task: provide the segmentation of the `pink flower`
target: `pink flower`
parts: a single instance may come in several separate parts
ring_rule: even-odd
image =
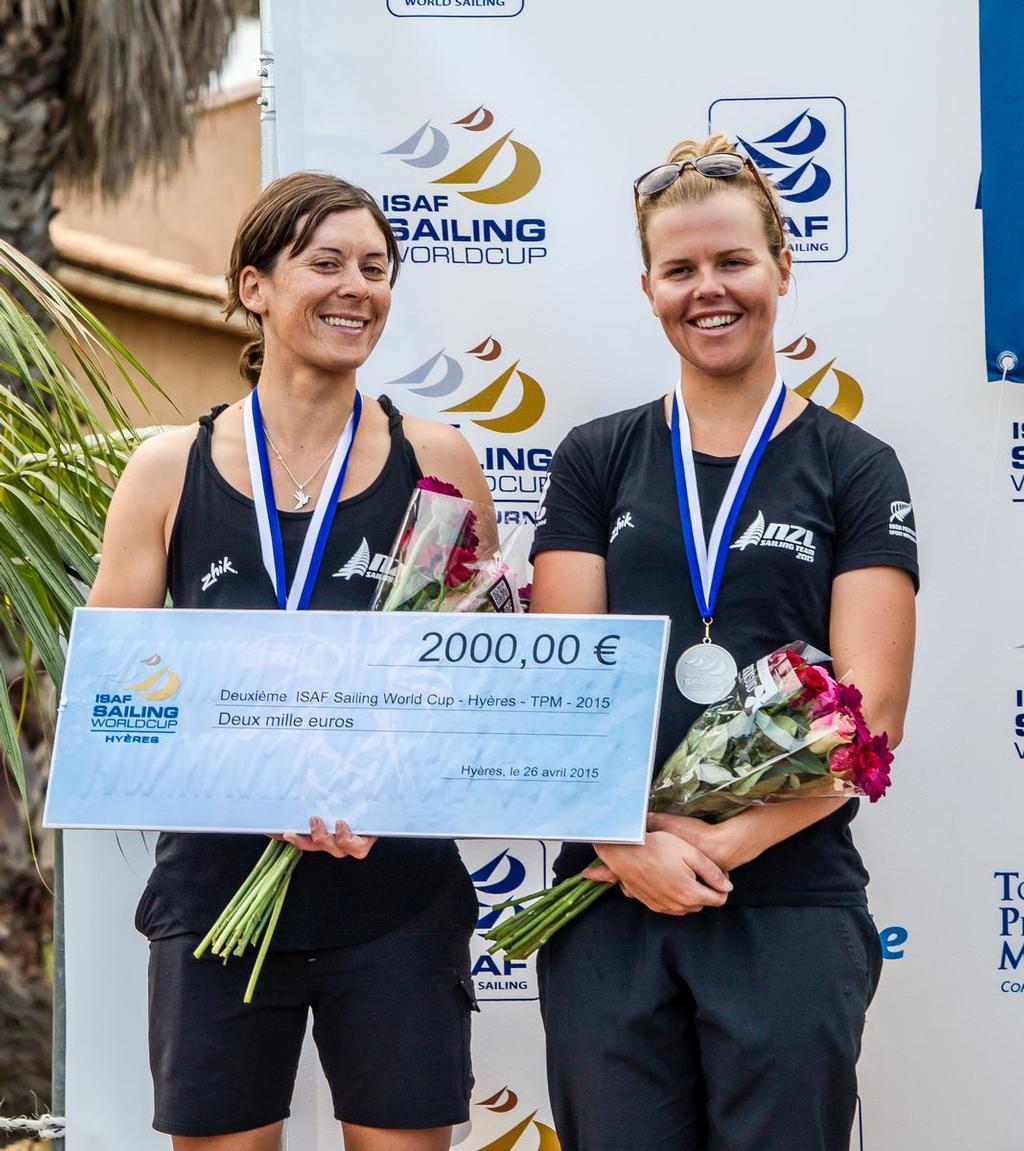
[[[437,478],[432,476],[428,477],[424,477],[418,481],[415,486],[419,489],[460,498],[462,497],[461,491],[455,486]]]
[[[823,755],[842,745],[851,743],[857,733],[857,726],[853,718],[846,712],[832,712],[827,716],[813,720],[809,728],[808,735],[814,739],[808,746],[808,750],[817,755]]]
[[[891,783],[890,768],[894,757],[888,747],[887,732],[880,735],[859,739],[855,743],[841,746],[833,750],[830,756],[830,767],[833,773],[851,782],[863,792],[873,804],[883,796]]]
[[[532,594],[532,583],[527,583],[518,589],[518,595],[521,607],[524,613],[528,613],[529,611]]]

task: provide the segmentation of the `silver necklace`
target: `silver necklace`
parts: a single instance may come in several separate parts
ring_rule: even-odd
[[[277,447],[264,426],[264,436],[275,456],[295,486],[293,497],[295,501],[295,511],[301,510],[309,502],[310,498],[305,489],[318,475],[334,454],[338,442],[331,448],[309,477],[303,482],[299,481],[290,468],[281,452]]]

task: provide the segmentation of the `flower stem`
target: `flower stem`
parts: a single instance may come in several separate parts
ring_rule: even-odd
[[[243,1003],[251,1003],[257,982],[263,966],[285,899],[291,876],[301,853],[295,850],[295,854],[289,861],[275,899],[269,922],[263,936],[262,942],[243,998]]]

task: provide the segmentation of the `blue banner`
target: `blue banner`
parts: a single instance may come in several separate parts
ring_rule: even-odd
[[[1024,158],[1024,6],[1019,0],[980,0],[980,48],[982,163],[980,197],[983,221],[986,358],[988,379],[1024,382]]]

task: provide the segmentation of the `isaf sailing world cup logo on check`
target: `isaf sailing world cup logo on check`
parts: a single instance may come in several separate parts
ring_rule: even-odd
[[[848,253],[846,154],[846,106],[837,96],[782,98],[718,99],[709,108],[709,132],[723,133],[733,140],[775,187],[780,198],[790,247],[796,262],[839,262]]]
[[[144,670],[122,680],[118,676],[119,687],[111,692],[95,694],[90,715],[90,732],[103,735],[106,743],[133,743],[146,744],[159,743],[161,738],[175,733],[179,718],[179,706],[167,702],[177,695],[182,682],[178,674],[163,664],[159,653],[140,660]]]
[[[547,223],[542,218],[517,214],[507,207],[527,197],[539,183],[543,169],[537,153],[502,124],[490,108],[480,105],[439,128],[430,118],[398,143],[383,150],[382,155],[394,157],[417,177],[412,188],[389,190],[379,198],[397,239],[402,264],[444,264],[470,267],[488,265],[530,265],[546,257]]]

